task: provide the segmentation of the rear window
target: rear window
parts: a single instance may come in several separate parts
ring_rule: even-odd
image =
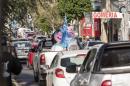
[[[41,40],[43,39],[46,39],[46,37],[38,37],[36,38]]]
[[[85,55],[80,55],[71,57],[62,58],[61,61],[61,66],[66,67],[71,65],[75,65],[80,66],[82,64],[85,57]]]
[[[43,45],[43,48],[51,48],[53,44],[51,40],[47,40],[49,41],[45,41]]]
[[[101,61],[101,68],[105,68],[118,67],[126,66],[130,66],[130,48],[112,48],[114,49],[109,49],[105,50],[105,52],[103,54]]]
[[[28,42],[20,42],[18,43],[14,43],[14,47],[19,47],[17,48],[24,47],[31,47],[31,44]]]

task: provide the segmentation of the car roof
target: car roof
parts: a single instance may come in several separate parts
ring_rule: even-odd
[[[47,36],[41,35],[36,35],[36,37],[45,37]]]
[[[86,53],[90,50],[74,50],[70,51],[64,51],[58,52],[62,54],[63,55],[59,58],[64,58],[74,56],[76,56],[80,54],[82,55],[83,54],[88,54]]]
[[[106,43],[105,45],[108,47],[121,47],[130,46],[130,41],[118,41],[120,42],[116,42]]]

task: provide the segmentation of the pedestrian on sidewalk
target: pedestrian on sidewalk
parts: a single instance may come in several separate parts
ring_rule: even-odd
[[[9,44],[8,46],[2,46],[2,50],[1,55],[2,53],[0,60],[0,65],[1,63],[2,67],[0,67],[0,74],[1,72],[0,80],[3,80],[3,83],[0,83],[0,86],[14,86],[12,84],[11,75],[13,74],[17,75],[20,74],[21,70],[22,72],[22,66],[18,59],[17,58],[15,48]],[[6,75],[7,73],[6,77],[4,76],[6,72]],[[6,63],[7,65],[8,66],[5,65]]]

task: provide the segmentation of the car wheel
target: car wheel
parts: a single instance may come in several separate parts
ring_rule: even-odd
[[[34,68],[33,70],[34,78],[35,82],[38,82],[39,80],[38,73],[34,71]]]

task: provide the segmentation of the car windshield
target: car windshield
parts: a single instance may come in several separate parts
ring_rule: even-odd
[[[44,46],[42,46],[44,50],[46,48],[49,49],[51,48],[53,44],[51,40],[46,40],[43,45]]]
[[[130,48],[126,47],[127,48],[120,48],[106,49],[102,57],[101,62],[101,68],[105,68],[118,67],[126,66],[130,66]]]
[[[78,55],[80,56],[75,56],[63,58],[61,60],[61,66],[66,67],[71,65],[75,65],[80,66],[82,64],[85,57],[85,55]]]

